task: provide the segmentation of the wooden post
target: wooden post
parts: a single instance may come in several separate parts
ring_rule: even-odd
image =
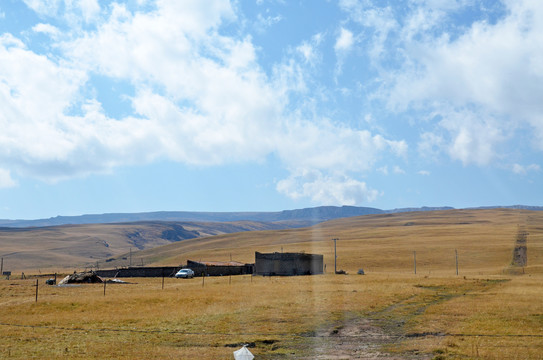
[[[460,274],[459,273],[458,268],[458,256],[457,249],[455,249],[455,255],[456,271],[456,275]]]
[[[0,275],[3,274],[3,260],[4,260],[2,256],[1,260],[0,269]]]
[[[205,281],[205,272],[202,272],[202,287],[204,287]]]
[[[162,269],[162,289],[164,289],[164,283],[165,279],[163,278],[165,278],[164,273],[164,269]]]
[[[40,280],[36,279],[36,283],[35,287],[36,285],[35,301],[36,303],[38,300],[38,293],[39,283],[38,281]]]
[[[416,259],[416,251],[413,252],[414,258],[414,274],[418,273],[417,272]]]
[[[336,241],[339,239],[335,238],[333,239],[334,243],[334,273],[337,274],[337,254]]]
[[[104,281],[103,296],[106,296],[106,287],[107,281]]]

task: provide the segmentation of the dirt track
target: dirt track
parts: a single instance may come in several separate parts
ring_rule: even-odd
[[[395,360],[406,359],[428,359],[432,356],[425,354],[392,354],[384,352],[381,347],[401,341],[402,337],[395,334],[388,334],[371,320],[363,318],[358,318],[345,321],[331,329],[326,330],[319,333],[314,348],[315,352],[311,359],[318,359],[383,359]]]

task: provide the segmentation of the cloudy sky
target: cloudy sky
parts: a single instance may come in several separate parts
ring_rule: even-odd
[[[342,0],[338,1],[222,0],[1,0],[0,5],[0,218],[32,218],[93,213],[169,210],[204,211],[272,211],[322,205],[358,205],[386,209],[415,206],[543,205],[543,2],[536,0]]]

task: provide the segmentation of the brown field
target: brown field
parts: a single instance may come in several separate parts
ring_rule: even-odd
[[[332,221],[305,229],[243,233],[188,240],[136,253],[145,263],[175,265],[190,259],[223,260],[254,261],[254,251],[301,251],[324,254],[327,271],[325,275],[278,278],[242,276],[182,280],[166,278],[162,289],[162,279],[132,279],[133,285],[107,285],[104,296],[104,285],[85,285],[74,287],[45,286],[43,278],[39,279],[39,295],[36,303],[36,279],[0,280],[0,358],[81,359],[233,359],[232,352],[247,342],[257,359],[351,359],[355,358],[422,359],[541,359],[543,353],[543,212],[508,210],[452,210],[444,211],[365,216]],[[527,244],[528,262],[524,268],[512,266],[513,250],[520,229],[528,232]],[[348,275],[333,275],[333,238],[337,238],[338,268],[346,270]],[[456,276],[455,249],[458,254],[459,272]],[[413,251],[417,257],[417,271],[414,275]],[[367,275],[355,275],[361,267]]]
[[[0,228],[0,253],[4,259],[4,268],[13,271],[36,270],[50,272],[64,268],[87,268],[99,264],[110,267],[129,265],[128,254],[131,250],[135,251],[152,248],[195,236],[206,237],[220,234],[269,229],[297,227],[298,222],[290,222],[266,223],[247,221],[217,223],[211,222],[181,222],[139,221],[141,222],[100,224],[67,225],[44,227],[22,228]]]

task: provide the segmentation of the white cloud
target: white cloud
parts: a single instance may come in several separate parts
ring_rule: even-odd
[[[76,3],[78,5],[85,22],[89,23],[90,22],[97,18],[99,14],[101,9],[98,0],[80,0],[80,1]]]
[[[52,16],[56,15],[62,0],[23,0],[26,5],[31,9],[37,13],[41,15]]]
[[[319,33],[313,36],[310,41],[304,41],[300,46],[296,47],[296,51],[302,55],[304,62],[309,64],[313,66],[320,60],[321,56],[317,49],[323,39],[323,35]]]
[[[431,174],[430,171],[425,170],[421,170],[417,172],[420,175],[425,176],[429,176]]]
[[[56,27],[50,24],[48,24],[40,23],[32,27],[32,29],[34,32],[47,34],[48,35],[54,38],[58,37],[59,33],[60,35],[60,30]]]
[[[18,184],[12,178],[9,170],[4,169],[0,168],[0,189],[4,188],[8,188],[16,186]]]
[[[536,172],[541,171],[541,167],[539,165],[535,164],[531,164],[526,166],[515,163],[512,167],[512,171],[517,174],[521,175],[525,175],[529,172]]]
[[[379,193],[359,180],[385,153],[405,158],[407,151],[406,141],[389,139],[366,130],[354,129],[320,116],[312,107],[303,64],[318,61],[317,49],[323,38],[318,33],[296,50],[305,57],[299,64],[294,57],[274,66],[269,75],[258,64],[257,51],[249,36],[223,36],[219,30],[222,24],[237,19],[229,1],[202,2],[197,0],[180,2],[161,0],[151,12],[130,11],[125,5],[114,3],[103,12],[96,1],[79,2],[83,22],[102,16],[95,29],[86,31],[79,28],[65,37],[65,41],[52,44],[60,53],[60,58],[37,54],[28,49],[22,41],[10,35],[0,36],[0,127],[0,164],[8,170],[3,179],[11,179],[9,172],[51,181],[111,170],[117,166],[146,163],[158,159],[168,159],[184,163],[207,166],[249,161],[262,163],[270,153],[276,154],[291,174],[277,183],[277,190],[290,197],[309,197],[316,203],[355,204],[375,200]],[[134,92],[130,96],[133,114],[122,118],[110,118],[98,100],[91,81],[95,75],[128,84]],[[346,29],[336,43],[338,51],[347,52],[354,44],[353,34]],[[56,28],[46,24],[37,24],[33,31],[58,35]],[[35,11],[45,14],[44,2],[29,2]],[[300,103],[295,103],[291,94],[301,95]],[[66,16],[77,12],[73,6]]]
[[[315,204],[340,205],[353,205],[370,202],[374,201],[379,195],[378,191],[370,188],[363,182],[347,177],[339,175],[324,176],[320,171],[302,171],[304,172],[293,173],[289,178],[279,181],[277,185],[277,190],[282,193],[294,199],[309,197]]]
[[[398,28],[398,24],[394,17],[391,7],[380,7],[374,4],[370,1],[342,0],[339,3],[340,8],[355,22],[363,26],[366,30],[364,37],[369,39],[370,43],[367,48],[368,54],[372,60],[376,65],[385,51],[385,45],[391,32]]]
[[[398,111],[414,110],[435,112],[446,119],[438,122],[433,140],[434,146],[438,141],[445,141],[441,148],[453,158],[467,164],[488,165],[501,157],[499,146],[513,137],[514,133],[526,125],[532,127],[533,147],[543,150],[543,122],[541,118],[543,107],[539,94],[543,93],[543,47],[533,45],[543,43],[543,3],[526,0],[505,3],[508,9],[506,16],[495,23],[483,21],[474,22],[465,32],[456,37],[452,37],[445,33],[437,37],[429,36],[439,22],[423,17],[419,20],[428,22],[415,25],[409,23],[412,29],[405,27],[402,48],[405,59],[402,70],[391,74],[384,83],[393,84],[390,88],[380,94],[388,101],[389,108]],[[419,149],[428,150],[431,146],[427,140],[426,145],[419,145]],[[418,37],[406,36],[407,32],[425,34]],[[426,7],[419,11],[429,11],[429,2],[423,2]],[[457,1],[452,10],[463,4]],[[450,10],[443,6],[441,10]]]
[[[259,13],[256,20],[254,24],[254,27],[257,32],[264,32],[275,24],[283,20],[281,16],[269,16],[271,15],[265,16]]]
[[[404,170],[400,167],[396,165],[397,166],[394,166],[393,170],[395,174],[405,174],[405,170]]]
[[[482,165],[487,165],[497,158],[497,147],[505,141],[507,131],[501,127],[506,125],[499,122],[492,118],[487,117],[483,114],[466,111],[461,112],[457,111],[449,114],[439,123],[440,127],[446,130],[450,137],[449,143],[445,145],[451,158],[459,160],[465,165],[471,164]]]
[[[277,150],[284,163],[291,169],[314,169],[336,171],[344,173],[351,171],[362,172],[370,170],[380,156],[384,153],[391,153],[401,156],[406,148],[405,142],[385,139],[380,135],[373,135],[367,130],[354,130],[350,128],[337,126],[325,119],[320,121],[308,122],[292,121],[287,124],[288,128],[284,137],[279,139],[280,145]]]
[[[336,53],[343,53],[349,51],[352,47],[354,43],[354,37],[352,32],[342,27],[340,30],[340,34],[336,40],[334,47]]]

